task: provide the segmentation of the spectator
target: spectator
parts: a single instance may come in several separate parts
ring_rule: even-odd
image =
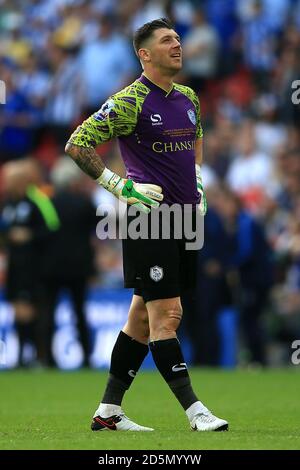
[[[5,289],[7,300],[12,303],[15,314],[15,323],[19,339],[19,366],[33,365],[36,358],[34,352],[27,362],[25,348],[29,343],[36,351],[39,356],[39,344],[37,334],[37,322],[39,318],[41,279],[40,272],[41,266],[40,262],[50,230],[54,230],[58,227],[55,215],[51,222],[46,215],[48,199],[37,190],[35,186],[29,185],[29,167],[25,167],[25,162],[8,162],[3,169],[3,179],[5,199],[2,209],[2,219],[4,223],[7,242],[8,260],[6,284]]]
[[[250,354],[250,362],[266,365],[266,338],[262,321],[262,316],[273,279],[272,254],[265,235],[263,227],[248,213],[243,210],[237,196],[225,187],[221,187],[215,191],[213,204],[222,220],[227,237],[227,280],[236,303],[240,311],[240,322],[245,343]]]
[[[268,190],[275,190],[276,186],[275,174],[273,164],[269,156],[256,150],[254,135],[254,131],[252,122],[247,122],[243,124],[238,137],[238,145],[239,153],[230,165],[228,170],[227,179],[230,187],[243,198],[244,202],[252,211],[256,212],[263,194]]]
[[[49,90],[45,107],[45,122],[49,127],[55,138],[61,152],[70,129],[79,117],[83,106],[84,95],[83,84],[78,68],[78,63],[74,58],[70,50],[65,49],[54,44],[49,44],[49,52],[54,73]]]
[[[95,41],[85,44],[82,49],[80,54],[78,67],[81,70],[84,86],[87,93],[87,113],[94,112],[98,109],[100,103],[104,102],[113,92],[125,85],[128,81],[135,67],[134,58],[125,37],[116,30],[114,19],[108,16],[103,16],[100,23],[99,37]]]
[[[45,289],[43,323],[42,327],[44,344],[43,361],[45,365],[52,366],[56,365],[52,350],[52,341],[54,330],[55,314],[55,308],[58,296],[62,289],[67,289],[71,295],[77,322],[79,337],[84,353],[84,365],[89,366],[90,345],[84,309],[84,300],[88,281],[93,274],[93,254],[91,241],[96,225],[96,210],[90,201],[80,190],[81,173],[72,161],[65,157],[57,161],[53,169],[51,176],[56,189],[53,199],[53,204],[57,211],[60,222],[60,229],[53,234],[47,245],[47,249],[44,254],[43,271],[43,277]]]
[[[5,66],[0,64],[1,79],[4,81],[6,90],[6,101],[5,106],[0,105],[0,126],[1,130],[0,149],[0,164],[11,159],[16,159],[20,158],[32,150],[34,130],[36,122],[36,116],[35,111],[24,94],[18,90],[16,82],[16,77],[12,66]]]
[[[203,13],[200,9],[194,12],[193,25],[191,29],[184,38],[183,47],[184,51],[185,63],[183,71],[187,74],[187,84],[197,92],[203,89],[205,81],[215,77],[217,68],[218,52],[219,40],[216,32],[213,27],[208,24]]]

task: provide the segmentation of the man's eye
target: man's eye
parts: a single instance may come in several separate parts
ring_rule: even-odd
[[[164,43],[171,42],[173,38],[166,38],[161,41]],[[180,43],[181,45],[181,40],[179,38],[174,38]]]

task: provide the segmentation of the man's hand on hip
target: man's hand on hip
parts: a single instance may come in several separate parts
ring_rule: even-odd
[[[113,194],[119,199],[130,205],[133,205],[141,211],[146,213],[150,212],[151,207],[157,208],[163,199],[162,188],[159,186],[152,184],[140,183],[136,183],[130,179],[125,179],[105,168],[105,169],[101,175],[97,180],[98,183]]]

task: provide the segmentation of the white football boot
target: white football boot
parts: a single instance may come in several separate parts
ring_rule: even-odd
[[[94,431],[102,431],[106,430],[117,431],[154,431],[154,429],[147,427],[142,426],[134,422],[128,418],[122,410],[120,406],[107,404],[100,404],[99,408],[95,411],[91,425],[91,429]]]
[[[215,416],[199,401],[197,401],[186,410],[186,413],[190,422],[191,429],[195,431],[227,431],[229,428],[228,422],[226,420],[219,418]]]

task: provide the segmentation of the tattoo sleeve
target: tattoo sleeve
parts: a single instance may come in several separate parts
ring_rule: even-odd
[[[99,178],[105,168],[105,166],[100,156],[96,153],[95,148],[91,147],[83,147],[79,146],[69,143],[67,143],[65,150],[66,152],[85,173],[94,179]]]

